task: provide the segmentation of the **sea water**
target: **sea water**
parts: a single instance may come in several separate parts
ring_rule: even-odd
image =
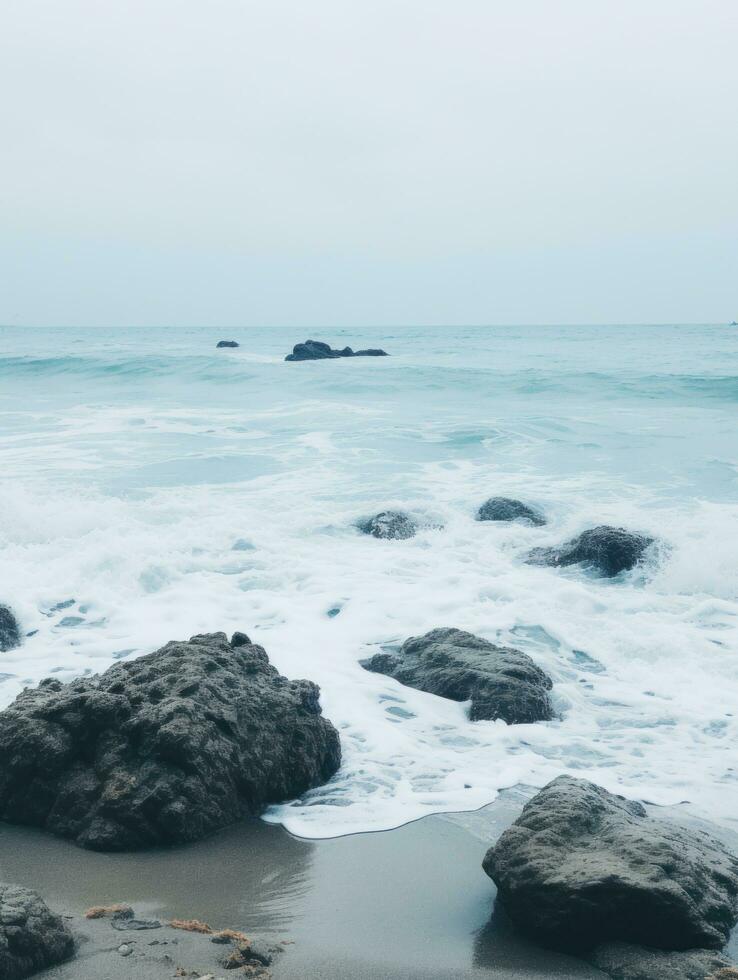
[[[66,680],[154,650],[167,641],[209,631],[246,631],[284,675],[317,681],[324,712],[340,730],[344,764],[329,784],[267,812],[267,817],[308,838],[393,827],[429,812],[475,809],[511,785],[539,786],[564,771],[653,803],[691,802],[698,813],[729,824],[738,816],[738,328],[708,325],[315,329],[309,334],[334,346],[383,347],[393,356],[285,364],[284,357],[305,329],[0,329],[0,600],[14,608],[26,637],[20,648],[0,655],[0,707],[47,675]],[[359,660],[430,628],[455,626],[527,652],[554,680],[555,721],[528,725],[468,721],[468,706],[419,692],[361,668]],[[647,564],[610,581],[580,568],[550,569],[524,563],[530,547],[559,544],[587,527],[607,522],[658,538]],[[546,512],[546,527],[477,522],[475,510],[490,495],[516,496]],[[387,508],[407,510],[422,527],[410,541],[383,541],[358,533],[355,522]],[[233,336],[240,348],[216,351],[216,341]]]

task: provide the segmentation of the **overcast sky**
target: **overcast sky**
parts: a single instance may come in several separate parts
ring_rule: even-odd
[[[0,324],[359,325],[417,323],[703,322],[738,319],[738,1],[729,0],[154,0],[2,0],[0,7]]]

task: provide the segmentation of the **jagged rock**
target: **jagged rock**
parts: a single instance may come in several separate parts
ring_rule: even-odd
[[[327,344],[319,341],[307,340],[306,342],[295,345],[292,353],[286,356],[285,361],[299,361],[321,359],[332,359],[344,357],[371,356],[388,356],[384,350],[378,349],[367,349],[354,351],[348,346],[340,350],[333,349]]]
[[[386,511],[380,513],[369,519],[361,521],[357,524],[358,529],[364,533],[382,539],[407,539],[413,537],[417,530],[417,525],[409,516],[401,512]]]
[[[20,635],[20,627],[15,617],[10,609],[5,605],[0,604],[0,652],[6,652],[20,645],[21,640]]]
[[[614,940],[668,950],[722,948],[738,916],[738,860],[723,845],[706,834],[649,817],[642,806],[584,780],[562,775],[547,785],[524,808],[521,815],[486,854],[482,867],[498,886],[498,898],[514,923],[542,943],[571,950],[591,948]]]
[[[34,689],[25,689],[0,716],[0,819],[41,827],[95,850],[123,850],[164,843],[196,840],[270,803],[292,798],[330,778],[341,761],[337,730],[321,715],[318,686],[307,680],[288,680],[269,664],[266,652],[240,633],[230,643],[223,632],[192,637],[188,642],[171,642],[154,653],[113,666],[98,677],[81,679],[65,684],[49,678]]]
[[[514,649],[497,646],[482,638],[458,629],[440,627],[422,636],[408,638],[396,655],[381,653],[361,662],[365,669],[390,676],[408,686],[457,701],[471,701],[470,720],[501,719],[510,724],[526,723],[550,719],[554,716],[549,694],[553,682],[526,654]]]
[[[217,343],[216,348],[237,348],[240,346],[238,342],[230,340],[222,340]]]
[[[71,933],[60,916],[51,912],[45,903],[36,892],[16,885],[0,883],[0,979],[5,980],[20,980],[72,956],[74,951],[74,941]]]
[[[623,571],[631,569],[642,560],[648,547],[655,542],[653,538],[631,532],[621,528],[606,526],[599,526],[585,531],[559,548],[536,548],[531,551],[527,560],[532,564],[563,567],[575,564],[582,564],[592,567],[607,577],[612,577]]]
[[[592,964],[615,980],[706,980],[709,974],[715,977],[715,972],[730,968],[731,964],[727,958],[714,950],[696,949],[681,951],[667,951],[621,943],[611,943],[596,948],[588,959]]]
[[[478,521],[491,521],[510,522],[515,521],[536,526],[546,525],[546,518],[536,510],[518,500],[504,497],[491,497],[479,509],[477,516]]]

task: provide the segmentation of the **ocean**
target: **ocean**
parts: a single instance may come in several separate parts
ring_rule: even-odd
[[[511,786],[539,787],[563,771],[656,804],[690,803],[695,814],[736,828],[738,811],[738,328],[717,325],[647,326],[427,327],[340,329],[40,329],[0,328],[0,601],[12,606],[27,635],[21,648],[0,655],[0,708],[47,675],[67,680],[200,632],[245,630],[287,677],[307,677],[320,684],[323,710],[341,732],[344,765],[329,784],[267,812],[266,818],[310,838],[391,828],[429,813],[476,809]],[[416,691],[361,668],[359,659],[438,626],[455,626],[527,652],[554,680],[555,721],[517,726],[468,720],[466,706]],[[596,524],[617,524],[659,539],[647,563],[614,579],[599,579],[582,568],[550,569],[523,562],[531,547],[557,544]],[[546,512],[546,527],[476,522],[476,508],[491,495],[515,496]],[[384,347],[392,357],[285,363],[283,356],[308,335],[340,347]],[[423,527],[411,540],[381,541],[358,533],[355,522],[389,508],[407,510]],[[233,338],[239,349],[215,350],[217,340]]]

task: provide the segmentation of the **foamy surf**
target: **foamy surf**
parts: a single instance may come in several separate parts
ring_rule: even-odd
[[[562,771],[584,776],[608,788],[666,805],[686,801],[712,820],[735,821],[738,786],[734,764],[738,686],[738,542],[733,387],[689,388],[684,377],[723,376],[728,337],[709,327],[688,328],[420,331],[370,336],[394,355],[380,363],[283,364],[292,339],[269,330],[249,336],[249,350],[264,352],[240,384],[234,382],[235,351],[215,361],[208,331],[158,332],[155,346],[177,348],[165,372],[149,372],[153,338],[130,330],[120,341],[122,356],[140,371],[99,372],[99,349],[89,351],[89,372],[56,373],[53,384],[27,371],[5,373],[3,392],[0,600],[12,605],[28,635],[22,648],[0,655],[0,705],[49,674],[64,679],[151,651],[170,639],[213,630],[246,630],[283,673],[321,684],[323,710],[341,732],[344,763],[332,782],[266,814],[300,836],[317,837],[393,827],[431,812],[475,809],[516,784],[540,786]],[[553,679],[556,721],[518,726],[468,720],[465,706],[419,692],[360,668],[359,659],[437,626],[456,626],[527,652]],[[648,564],[613,581],[596,579],[581,569],[538,569],[523,561],[530,547],[559,543],[598,522],[621,525],[659,538]],[[480,524],[474,510],[492,492],[521,497],[546,511],[547,527]],[[422,528],[408,541],[378,541],[357,533],[356,520],[386,508],[406,509]],[[634,387],[633,374],[668,338],[671,375]],[[71,346],[72,332],[35,333],[36,359],[46,361],[44,345]],[[530,361],[555,343],[548,384],[530,376]],[[607,359],[609,378],[623,377],[623,390],[592,384]],[[2,332],[6,360],[29,339]]]

